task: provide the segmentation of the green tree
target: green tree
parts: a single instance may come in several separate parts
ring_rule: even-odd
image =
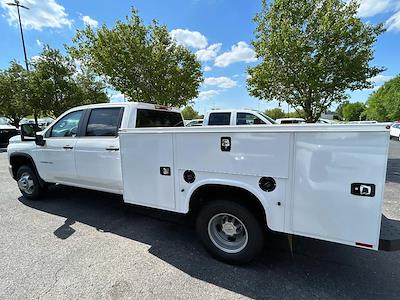
[[[385,69],[378,67],[372,67],[368,64],[373,58],[373,46],[379,36],[384,30],[383,24],[375,25],[364,23],[357,17],[358,1],[352,0],[347,3],[341,0],[275,0],[270,6],[263,0],[262,11],[256,15],[255,20],[257,24],[256,33],[256,39],[253,43],[257,56],[262,61],[256,66],[248,69],[249,77],[247,81],[249,91],[251,95],[268,101],[276,100],[289,103],[293,108],[302,109],[307,122],[314,122],[334,103],[340,103],[347,98],[345,91],[361,89],[371,87],[370,78],[377,75]]]
[[[281,108],[277,107],[277,108],[270,109],[265,111],[264,113],[268,116],[274,119],[285,118],[287,116],[286,114]]]
[[[4,116],[11,120],[12,124],[18,128],[19,123],[23,118],[31,113],[30,109],[26,105],[28,97],[28,85],[27,72],[24,67],[14,61],[12,61],[8,69],[0,72],[0,115]]]
[[[343,115],[343,110],[344,106],[348,104],[350,102],[348,101],[343,101],[343,102],[339,104],[336,110],[336,114],[338,119],[341,120],[345,119],[344,118]]]
[[[367,110],[366,110],[368,119],[380,121],[394,121],[400,119],[400,74],[394,78],[388,81],[369,97],[367,103]]]
[[[366,107],[364,103],[358,102],[354,102],[356,103],[347,103],[343,105],[342,112],[343,119],[346,121],[356,121],[365,120],[365,114],[364,114]]]
[[[38,58],[31,62],[33,69],[29,74],[31,95],[29,103],[35,118],[42,114],[51,114],[56,117],[70,108],[75,106],[96,103],[106,102],[109,100],[105,92],[105,85],[96,79],[95,75],[87,69],[78,71],[75,63],[71,57],[64,55],[57,49],[53,49],[47,46],[43,50]]]
[[[190,99],[197,97],[199,87],[203,80],[201,66],[195,55],[182,46],[178,45],[171,37],[166,27],[158,24],[154,19],[150,26],[145,26],[137,11],[133,8],[131,17],[127,17],[125,22],[118,21],[113,28],[107,28],[105,24],[95,31],[89,26],[82,30],[78,30],[73,40],[74,45],[68,49],[72,56],[79,59],[85,65],[90,67],[99,75],[104,76],[113,87],[127,96],[130,100],[167,105],[181,106],[186,104]]]
[[[198,113],[192,106],[188,105],[189,106],[184,107],[181,112],[183,116],[184,119],[186,120],[199,119],[200,117],[200,115]]]

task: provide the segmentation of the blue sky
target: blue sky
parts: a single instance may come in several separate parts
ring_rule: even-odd
[[[276,107],[277,103],[258,100],[249,96],[246,87],[246,68],[257,63],[251,45],[255,26],[252,20],[255,14],[260,10],[261,0],[179,0],[157,1],[153,0],[117,1],[86,0],[81,1],[41,0],[20,0],[31,10],[22,12],[28,57],[33,57],[39,53],[43,44],[48,44],[52,47],[63,49],[63,44],[70,44],[76,30],[84,27],[85,23],[95,27],[103,23],[112,27],[116,20],[122,19],[129,14],[132,5],[139,9],[140,15],[147,24],[154,18],[166,25],[178,42],[186,46],[202,60],[205,79],[199,98],[195,100],[195,108],[201,113],[212,107],[253,108],[263,110],[269,108]],[[383,21],[388,29],[379,39],[375,47],[375,58],[372,64],[388,68],[382,74],[373,79],[376,89],[387,80],[400,73],[400,0],[361,0],[359,14],[365,22],[377,23]],[[17,25],[15,9],[4,4],[13,0],[0,0],[0,54],[0,68],[6,68],[10,60],[15,59],[23,64],[23,55],[19,32]],[[373,89],[349,93],[351,101],[365,101]],[[124,98],[118,93],[113,96],[114,102]]]

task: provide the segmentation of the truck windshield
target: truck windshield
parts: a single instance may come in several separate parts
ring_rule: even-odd
[[[9,125],[9,123],[5,118],[1,117],[0,118],[0,125]]]
[[[142,109],[138,109],[137,112],[136,128],[147,127],[183,127],[184,125],[183,120],[181,114],[177,112],[160,110]]]

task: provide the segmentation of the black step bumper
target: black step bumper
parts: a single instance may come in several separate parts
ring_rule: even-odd
[[[380,235],[379,250],[388,251],[395,251],[400,250],[400,221],[396,220],[389,219],[383,215],[382,216]]]

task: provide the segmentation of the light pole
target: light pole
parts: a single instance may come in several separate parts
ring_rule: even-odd
[[[7,3],[7,5],[14,6],[18,7],[17,8],[18,17],[19,21],[21,36],[22,40],[22,44],[24,53],[25,63],[27,71],[29,71],[27,56],[26,51],[25,45],[23,32],[21,20],[20,13],[20,7],[28,10],[29,8],[25,6],[20,4],[19,0],[14,0],[14,3]]]

